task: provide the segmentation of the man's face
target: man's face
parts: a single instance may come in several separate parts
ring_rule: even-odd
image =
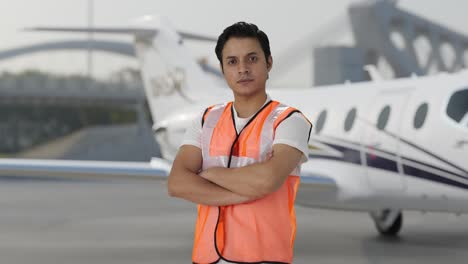
[[[271,55],[266,62],[264,53],[258,40],[254,38],[244,37],[241,38],[233,37],[226,42],[222,51],[222,63],[224,76],[229,86],[237,96],[252,96],[260,92],[264,91],[267,78],[272,65],[272,60]]]

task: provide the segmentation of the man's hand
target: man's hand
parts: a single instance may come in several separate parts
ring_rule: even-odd
[[[216,177],[218,177],[215,175],[219,175],[221,177],[228,169],[229,168],[219,167],[214,167],[205,170],[199,173],[200,176],[205,179],[210,181]]]

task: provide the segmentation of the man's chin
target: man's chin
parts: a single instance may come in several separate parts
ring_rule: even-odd
[[[234,93],[236,96],[247,97],[251,97],[259,94],[263,91],[260,90],[248,89],[236,89],[234,92]]]

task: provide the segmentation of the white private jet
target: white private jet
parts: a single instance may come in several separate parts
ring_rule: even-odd
[[[378,230],[382,235],[391,236],[396,235],[402,227],[402,210],[439,211],[459,214],[468,212],[468,71],[464,71],[454,74],[442,74],[427,77],[399,79],[390,81],[376,80],[370,82],[301,89],[277,89],[269,91],[270,97],[299,108],[315,125],[310,141],[310,160],[303,165],[297,203],[305,206],[369,212]],[[134,36],[136,50],[141,66],[145,90],[153,119],[157,121],[154,126],[155,138],[160,144],[163,158],[153,158],[150,163],[138,163],[38,160],[0,159],[0,175],[15,176],[43,176],[146,179],[166,179],[171,163],[179,146],[187,124],[207,106],[232,99],[231,90],[217,87],[190,55],[183,42],[183,38],[207,39],[200,36],[176,32],[166,20],[160,19],[150,27],[74,29],[68,28],[35,28],[42,30],[129,34]]]

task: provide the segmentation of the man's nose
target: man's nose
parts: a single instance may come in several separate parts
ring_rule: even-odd
[[[241,61],[238,65],[238,70],[239,74],[243,74],[250,73],[250,68],[247,62],[245,61]]]

